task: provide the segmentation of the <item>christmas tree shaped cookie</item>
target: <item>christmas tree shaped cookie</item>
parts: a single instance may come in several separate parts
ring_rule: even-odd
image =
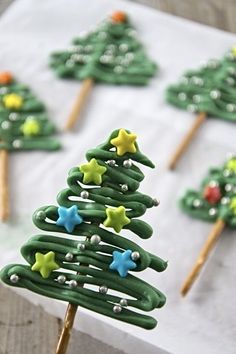
[[[0,218],[3,220],[7,219],[8,215],[8,188],[7,184],[8,178],[8,152],[24,150],[55,150],[60,147],[59,142],[49,136],[55,133],[55,127],[48,119],[47,114],[43,105],[32,93],[28,87],[19,83],[15,80],[10,72],[0,72]]]
[[[160,273],[166,269],[167,263],[155,255],[147,251],[130,239],[131,233],[144,239],[151,238],[153,231],[151,226],[139,218],[145,213],[147,209],[158,205],[158,201],[138,191],[139,185],[145,176],[136,164],[140,164],[153,168],[153,163],[141,153],[136,141],[136,135],[122,129],[113,132],[107,141],[96,148],[88,151],[86,155],[88,162],[82,164],[78,167],[72,168],[68,177],[68,187],[58,194],[58,206],[45,206],[38,209],[34,214],[33,219],[36,226],[51,233],[32,237],[20,250],[29,265],[10,265],[1,270],[1,280],[10,285],[26,288],[42,295],[65,301],[70,303],[67,314],[65,327],[58,345],[68,342],[69,334],[78,305],[109,317],[148,329],[154,328],[158,322],[153,318],[142,313],[161,307],[165,304],[165,296],[157,289],[138,277],[138,273],[150,268]]]
[[[181,200],[180,205],[183,210],[191,216],[197,218],[210,222],[215,222],[214,226],[204,246],[201,251],[197,260],[192,270],[184,283],[181,291],[184,296],[187,293],[198,275],[210,252],[224,228],[226,226],[236,228],[236,156],[233,156],[224,164],[222,168],[212,168],[205,179],[203,180],[202,185],[199,191],[192,190],[188,190]]]
[[[170,161],[169,168],[174,169],[179,159],[187,148],[198,129],[206,119],[208,117],[213,117],[222,119],[227,121],[236,122],[236,106],[235,102],[236,96],[236,47],[234,47],[220,60],[211,60],[197,70],[190,70],[185,73],[178,84],[170,86],[167,90],[166,95],[167,101],[179,108],[187,110],[190,112],[198,114],[194,123],[182,142],[177,149]]]
[[[81,91],[76,101],[66,125],[66,129],[71,129],[75,123],[84,102],[94,83],[99,82],[108,84],[125,85],[146,85],[151,77],[155,74],[157,67],[146,55],[144,50],[137,38],[136,32],[130,23],[128,16],[123,12],[118,11],[112,14],[112,16],[105,20],[94,30],[86,34],[82,34],[77,38],[74,39],[72,47],[66,51],[52,53],[50,65],[59,77],[64,78],[79,80],[83,82]]]

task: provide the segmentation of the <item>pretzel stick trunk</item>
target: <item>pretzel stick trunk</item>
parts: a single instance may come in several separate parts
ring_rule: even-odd
[[[187,277],[181,289],[181,293],[184,297],[188,292],[199,274],[210,253],[218,239],[223,230],[225,226],[225,222],[221,219],[218,219],[215,224],[210,233],[195,263],[195,264]]]
[[[76,122],[78,119],[80,113],[92,88],[94,83],[93,79],[89,78],[87,79],[86,79],[82,82],[82,86],[78,96],[75,102],[71,112],[66,123],[65,128],[66,131],[71,130],[74,126]]]
[[[58,342],[56,350],[56,354],[66,354],[70,338],[71,333],[73,326],[78,306],[72,304],[68,304],[67,310],[65,315],[63,328]]]
[[[8,219],[9,215],[9,189],[8,182],[9,184],[8,177],[8,151],[4,149],[1,149],[0,152],[0,219],[1,221],[5,221]]]
[[[183,154],[186,150],[193,138],[196,133],[200,127],[206,119],[206,113],[202,112],[203,113],[199,113],[194,122],[194,123],[190,129],[187,133],[183,140],[177,148],[170,160],[168,166],[169,169],[174,170],[176,166],[176,165]]]

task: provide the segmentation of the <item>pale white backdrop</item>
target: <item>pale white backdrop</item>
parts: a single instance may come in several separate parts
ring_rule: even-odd
[[[19,80],[28,84],[47,106],[51,119],[61,128],[80,87],[80,82],[58,80],[48,66],[48,56],[51,51],[65,48],[80,31],[90,29],[115,9],[121,9],[128,12],[148,53],[160,66],[160,74],[150,81],[150,86],[140,88],[97,85],[91,94],[81,122],[73,132],[60,136],[64,149],[55,153],[12,153],[10,164],[11,218],[9,225],[0,225],[0,265],[21,260],[19,248],[29,237],[40,232],[31,224],[31,213],[41,205],[54,204],[57,192],[65,187],[67,172],[71,167],[84,162],[84,155],[88,148],[95,146],[104,140],[113,129],[121,127],[127,128],[138,134],[138,140],[141,150],[151,158],[158,167],[154,170],[144,169],[146,177],[141,187],[143,192],[161,199],[161,206],[148,211],[144,219],[153,226],[155,232],[150,240],[140,242],[143,247],[170,261],[167,271],[160,274],[150,271],[145,271],[145,278],[167,295],[167,305],[153,314],[159,319],[159,326],[153,331],[142,330],[81,309],[77,318],[76,327],[130,354],[150,354],[168,352],[178,354],[206,354],[235,353],[236,324],[235,319],[235,261],[236,241],[235,232],[226,229],[200,277],[187,298],[182,299],[179,294],[180,287],[212,225],[186,217],[177,207],[177,200],[187,187],[197,186],[210,165],[217,165],[223,162],[227,152],[235,150],[236,125],[213,119],[207,121],[174,174],[166,170],[167,161],[176,144],[194,120],[192,115],[167,105],[164,98],[164,88],[177,79],[184,69],[194,67],[210,57],[219,57],[235,43],[235,35],[226,33],[120,0],[91,0],[87,2],[75,0],[51,0],[45,1],[17,0],[0,19],[0,70],[12,70]],[[39,303],[55,315],[64,316],[65,304],[43,298],[22,290],[18,290],[32,301]]]

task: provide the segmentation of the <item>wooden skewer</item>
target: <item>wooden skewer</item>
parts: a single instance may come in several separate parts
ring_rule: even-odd
[[[67,308],[66,315],[65,315],[63,328],[58,342],[56,350],[56,354],[66,354],[72,329],[73,327],[74,321],[76,314],[77,310],[77,306],[72,304],[69,304]]]
[[[0,152],[0,220],[2,221],[6,221],[9,216],[9,197],[8,176],[8,151],[4,149],[1,149]]]
[[[65,128],[66,131],[71,130],[76,122],[80,113],[87,98],[89,93],[91,90],[94,82],[93,79],[89,78],[87,79],[86,79],[82,82],[82,86],[78,96],[75,102],[71,112],[66,123]]]
[[[199,274],[210,253],[223,230],[225,226],[225,222],[221,219],[218,219],[215,224],[208,237],[203,247],[200,252],[198,257],[192,269],[186,279],[181,289],[181,293],[184,297],[188,292]]]
[[[186,150],[194,136],[198,130],[199,128],[206,119],[206,113],[202,112],[203,113],[199,113],[199,114],[196,118],[193,125],[187,133],[183,140],[177,148],[170,160],[168,166],[169,169],[174,170],[178,161],[183,154]]]

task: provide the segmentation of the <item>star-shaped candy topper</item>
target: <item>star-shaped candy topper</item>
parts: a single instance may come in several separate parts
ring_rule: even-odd
[[[60,268],[58,264],[55,261],[55,253],[51,251],[46,254],[41,254],[43,253],[37,252],[35,255],[35,259],[36,261],[31,268],[33,272],[34,271],[38,271],[41,275],[44,278],[48,278],[53,270],[56,270]]]
[[[61,206],[58,209],[58,211],[59,217],[56,222],[56,225],[63,226],[64,226],[67,231],[67,232],[72,233],[75,227],[75,226],[80,224],[83,222],[83,218],[79,215],[77,206],[75,205],[74,205],[69,208],[68,208]]]
[[[235,173],[236,173],[236,159],[235,157],[231,159],[226,163],[226,168],[231,171]]]
[[[123,227],[124,226],[130,223],[130,220],[126,215],[125,207],[124,206],[120,206],[116,208],[108,208],[106,209],[106,213],[107,217],[103,223],[103,225],[107,227],[111,227],[118,233],[120,232]]]
[[[137,264],[133,261],[131,257],[132,252],[131,250],[127,250],[123,252],[115,251],[113,253],[113,262],[109,265],[109,269],[117,271],[121,277],[126,277],[128,273],[128,271],[136,268],[137,266]]]
[[[111,17],[110,17],[113,23],[117,24],[121,23],[125,23],[127,20],[127,16],[125,12],[121,11],[116,11],[112,13]]]
[[[80,171],[84,174],[83,179],[83,183],[87,184],[90,183],[94,183],[97,185],[101,185],[102,181],[102,175],[106,172],[107,168],[104,166],[99,165],[96,159],[94,158],[93,158],[86,164],[81,165],[80,167]]]
[[[116,147],[118,156],[122,156],[126,153],[128,152],[131,153],[135,153],[137,150],[135,144],[136,138],[137,140],[137,135],[132,133],[127,133],[126,130],[122,129],[120,129],[117,137],[112,139],[111,139],[110,143],[114,146]]]
[[[24,135],[25,136],[34,136],[39,134],[40,132],[40,125],[37,119],[33,118],[27,118],[24,123],[24,124],[21,125],[21,128],[20,128]]]
[[[13,93],[9,94],[8,94],[3,97],[3,102],[6,108],[13,109],[20,109],[22,107],[23,103],[23,99],[20,95]]]
[[[236,197],[234,197],[231,199],[230,206],[229,204],[231,211],[232,209],[233,214],[236,215]]]

